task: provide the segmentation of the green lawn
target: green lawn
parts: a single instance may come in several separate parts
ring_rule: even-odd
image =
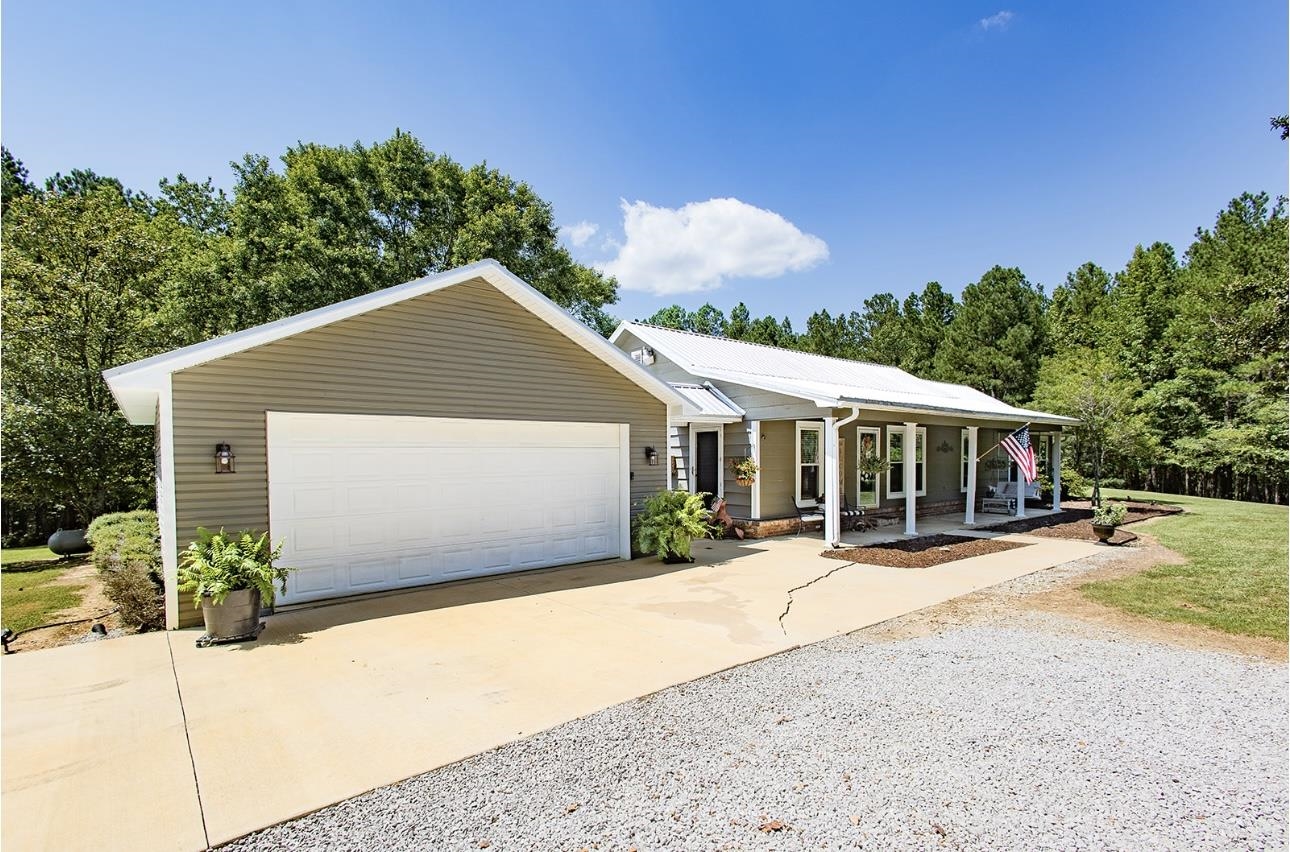
[[[51,583],[67,570],[62,566],[24,570],[7,570],[0,573],[0,621],[15,632],[49,622],[55,613],[76,606],[81,600],[80,585],[56,585]]]
[[[0,565],[6,566],[30,562],[55,560],[59,557],[43,545],[39,546],[18,548],[5,548],[0,551]]]
[[[1167,621],[1190,623],[1233,633],[1287,640],[1288,571],[1288,508],[1261,504],[1104,488],[1104,496],[1122,497],[1129,493],[1136,499],[1152,499],[1183,506],[1187,513],[1153,522],[1145,530],[1188,560],[1183,566],[1160,565],[1124,579],[1087,583],[1080,589],[1090,599],[1137,614]]]

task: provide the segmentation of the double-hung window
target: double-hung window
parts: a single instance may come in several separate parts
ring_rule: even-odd
[[[857,441],[858,445],[856,453],[858,467],[867,459],[881,459],[880,429],[873,427],[857,427]],[[867,508],[875,508],[879,506],[879,476],[875,473],[867,473],[857,470],[857,501],[859,506]]]
[[[905,497],[904,482],[905,463],[914,463],[915,496],[926,496],[926,427],[917,427],[914,452],[907,458],[905,443],[905,429],[901,427],[887,427],[887,457],[890,464],[887,472],[888,486],[887,491],[889,497]]]
[[[796,431],[797,453],[797,471],[795,495],[798,505],[814,503],[822,493],[823,445],[823,423],[810,421],[798,421]]]
[[[960,468],[960,493],[966,493],[968,485],[969,473],[969,466],[974,460],[970,458],[969,445],[969,434],[967,428],[961,430],[960,447],[960,455],[961,459]]]

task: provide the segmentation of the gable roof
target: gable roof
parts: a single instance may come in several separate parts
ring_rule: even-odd
[[[474,280],[487,282],[603,362],[670,407],[684,408],[686,399],[667,384],[632,361],[629,356],[491,258],[471,264],[164,353],[104,371],[103,375],[128,421],[136,425],[153,424],[158,397],[168,387],[170,374],[437,291]]]
[[[738,422],[742,420],[745,412],[709,383],[700,384],[677,382],[669,382],[670,386],[684,397],[688,403],[683,420],[687,422],[704,422],[713,423]]]
[[[894,367],[815,354],[667,328],[638,322],[623,322],[609,339],[616,343],[626,331],[696,377],[730,382],[808,400],[822,407],[846,407],[854,405],[870,409],[913,412],[935,412],[964,417],[1062,425],[1079,423],[1076,419],[1012,406],[966,385],[929,381]]]

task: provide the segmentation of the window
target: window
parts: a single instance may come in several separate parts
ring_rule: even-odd
[[[904,497],[904,466],[906,462],[904,448],[904,427],[889,426],[887,434],[887,455],[890,466],[887,473],[889,497]],[[915,481],[915,496],[926,496],[926,459],[925,455],[926,437],[926,427],[917,427],[915,449],[912,461],[915,465],[914,477]]]
[[[961,454],[960,475],[960,493],[966,493],[968,484],[969,474],[969,465],[971,461],[969,447],[969,434],[967,428],[961,430]]]
[[[823,424],[815,422],[797,422],[797,457],[798,473],[795,498],[799,504],[816,502],[821,493],[823,459],[822,454],[822,440]]]
[[[857,470],[857,503],[859,507],[872,508],[879,506],[879,477],[877,473],[864,473]],[[857,453],[857,468],[866,458],[881,458],[880,429],[872,427],[857,427],[858,448]]]

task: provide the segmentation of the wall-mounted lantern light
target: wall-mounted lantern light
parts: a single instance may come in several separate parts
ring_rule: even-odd
[[[645,457],[648,465],[653,466],[657,466],[659,462],[659,458],[657,450],[653,447],[645,447]]]
[[[235,473],[235,456],[232,451],[229,443],[220,443],[216,445],[214,456],[215,473],[220,474],[230,473]]]

